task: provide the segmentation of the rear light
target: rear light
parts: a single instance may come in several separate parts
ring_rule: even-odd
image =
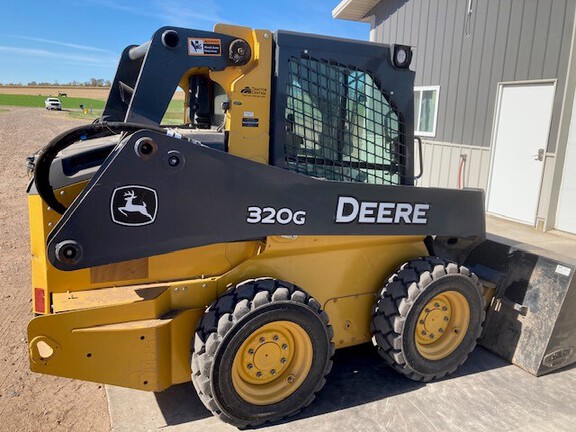
[[[46,291],[42,288],[34,288],[34,311],[37,313],[46,313],[45,292]]]

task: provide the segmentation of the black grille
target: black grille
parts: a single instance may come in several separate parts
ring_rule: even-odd
[[[289,74],[287,87],[286,122],[285,160],[288,170],[330,180],[379,184],[400,184],[405,166],[405,144],[401,133],[403,126],[390,98],[371,77],[369,73],[316,59],[301,59],[293,57],[289,59]]]

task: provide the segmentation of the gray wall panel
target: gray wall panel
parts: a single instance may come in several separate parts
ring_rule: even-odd
[[[552,126],[548,148],[549,153],[554,151],[565,84],[576,2],[571,0],[474,0],[470,37],[465,37],[466,0],[383,0],[374,9],[377,40],[386,43],[404,43],[416,47],[413,63],[416,73],[416,85],[440,85],[439,114],[435,141],[477,146],[490,146],[497,88],[499,82],[544,79],[558,79]]]
[[[476,142],[476,143],[489,141],[490,137],[486,133],[486,123],[491,91],[491,84],[495,54],[497,50],[496,42],[498,33],[498,29],[494,32],[485,32],[484,36],[482,54],[481,52],[480,71],[478,89],[476,97],[475,112],[472,127],[472,138],[467,142]],[[497,23],[499,18],[500,2],[493,2],[488,2],[487,19],[487,23]]]
[[[503,74],[500,78],[501,81],[511,81],[516,80],[516,72],[519,54],[520,38],[522,26],[524,0],[512,0],[511,16],[510,14],[508,33],[506,43],[506,56],[504,60],[504,65]]]
[[[498,17],[495,23],[496,27],[495,36],[494,50],[492,54],[488,53],[488,55],[491,59],[491,70],[489,80],[485,83],[488,98],[485,110],[485,120],[484,125],[477,124],[476,127],[482,128],[482,139],[475,142],[485,143],[489,143],[491,139],[495,102],[497,92],[493,89],[504,74],[504,66],[508,53],[508,47],[507,43],[509,34],[512,7],[512,3],[507,0],[502,2],[497,2],[498,6]]]
[[[553,5],[553,0],[538,0],[536,19],[533,42],[532,45],[532,52],[539,53],[545,53],[549,31],[551,26],[551,16]],[[542,56],[532,55],[530,60],[528,76],[532,79],[539,79],[536,77],[543,77],[544,62]]]
[[[521,80],[536,79],[528,75],[529,68],[532,54],[533,54],[532,50],[534,38],[536,18],[537,16],[537,1],[527,1],[523,3],[521,28],[518,52],[518,57],[515,71],[514,80]]]
[[[467,121],[470,120],[465,117],[466,106],[470,103],[467,97],[467,90],[471,84],[469,79],[471,68],[472,51],[474,47],[474,43],[477,38],[471,36],[469,37],[464,36],[465,32],[465,15],[459,12],[456,16],[461,18],[462,26],[460,31],[456,35],[456,39],[462,40],[462,47],[459,59],[460,63],[459,73],[457,77],[457,84],[456,89],[457,93],[454,106],[454,120],[453,133],[451,141],[457,143],[463,143],[464,128],[468,126]],[[471,19],[471,35],[478,34],[475,23],[478,15],[474,14]],[[458,58],[453,58],[452,61],[458,61]],[[463,5],[467,2],[461,2]],[[457,37],[460,33],[460,38]]]
[[[447,13],[444,42],[444,57],[440,62],[442,65],[442,72],[438,84],[440,84],[440,99],[447,101],[449,97],[455,97],[455,90],[451,90],[451,85],[449,85],[455,75],[455,62],[451,61],[454,54],[455,37],[454,37],[457,19],[456,12],[456,7],[455,3],[451,3],[446,7]],[[448,114],[448,106],[454,106],[447,103],[440,103],[439,106],[437,128],[437,136],[445,136],[447,127],[452,128],[453,121],[447,122]]]
[[[558,47],[561,46],[564,35],[564,25],[558,24],[564,22],[564,18],[569,11],[567,11],[567,2],[552,0],[552,8],[550,21],[551,23],[547,37],[546,50],[543,63],[543,76],[554,76],[559,67],[560,58],[558,54]]]
[[[459,142],[470,143],[474,142],[473,137],[477,118],[479,89],[481,84],[481,72],[484,68],[489,69],[485,65],[489,57],[485,56],[484,47],[488,32],[484,32],[481,36],[479,35],[472,40],[473,45],[471,49],[471,63],[470,72],[467,80],[468,84],[466,90],[466,100],[469,101],[473,100],[477,102],[475,104],[467,103],[465,105],[464,119],[471,124],[464,125],[463,139]],[[486,28],[488,15],[488,2],[479,2],[475,7],[475,11],[474,29],[482,28]]]

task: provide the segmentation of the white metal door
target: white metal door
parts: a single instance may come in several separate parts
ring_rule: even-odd
[[[527,84],[502,84],[499,89],[495,132],[492,145],[492,162],[488,192],[487,212],[532,225],[535,225],[543,171],[552,113],[555,88],[555,83],[531,83]]]
[[[557,213],[556,228],[565,231],[576,234],[576,99],[575,97],[572,111],[572,115],[566,153],[563,170],[559,201]]]

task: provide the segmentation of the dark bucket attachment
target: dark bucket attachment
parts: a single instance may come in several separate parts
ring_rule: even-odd
[[[471,251],[465,261],[466,265],[477,274],[486,287],[495,289],[493,297],[489,305],[484,331],[480,341],[481,345],[534,375],[539,376],[576,362],[576,283],[574,273],[576,266],[573,259],[524,244],[519,244],[505,238],[488,235],[488,239]]]

